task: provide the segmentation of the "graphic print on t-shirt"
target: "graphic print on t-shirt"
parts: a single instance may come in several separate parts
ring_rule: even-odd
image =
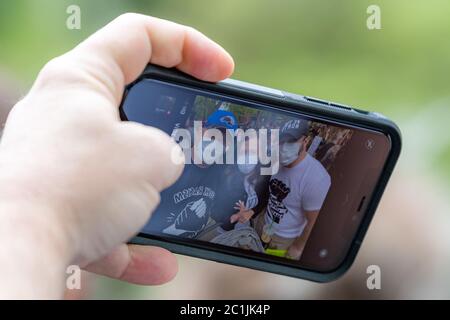
[[[186,188],[174,194],[172,198],[175,211],[169,212],[168,221],[170,225],[162,231],[163,233],[193,238],[206,226],[210,215],[210,208],[208,208],[215,196],[215,192],[211,189],[202,185],[200,186]]]
[[[269,193],[268,212],[269,216],[273,222],[278,224],[282,218],[288,211],[287,207],[283,203],[283,201],[291,191],[289,187],[283,182],[274,178],[270,180],[269,186],[269,190],[270,194]]]

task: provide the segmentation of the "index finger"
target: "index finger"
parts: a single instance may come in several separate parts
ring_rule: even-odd
[[[174,67],[201,80],[215,82],[230,76],[234,68],[234,63],[230,55],[220,46],[195,29],[165,20],[139,14],[128,13],[120,16],[82,42],[68,54],[72,59],[66,66],[75,66],[82,69],[101,84],[117,105],[120,101],[124,86],[137,78],[149,62],[165,67]]]

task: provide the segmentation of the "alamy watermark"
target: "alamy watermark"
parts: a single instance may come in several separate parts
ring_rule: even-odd
[[[369,16],[368,16],[366,21],[366,25],[369,30],[380,30],[381,28],[381,10],[379,6],[373,4],[368,6],[366,12]]]
[[[68,275],[66,279],[66,288],[69,290],[80,290],[81,288],[81,268],[77,265],[69,265],[66,269],[66,274]]]
[[[69,5],[66,9],[66,13],[69,15],[66,20],[66,25],[67,29],[72,30],[80,30],[81,28],[81,8],[77,5]]]
[[[172,134],[172,138],[177,141],[182,151],[181,155],[178,149],[172,152],[172,161],[178,164],[180,163],[202,165],[223,164],[254,165],[260,164],[260,175],[272,175],[277,173],[279,169],[279,129],[237,129],[233,130],[229,129],[221,130],[217,128],[204,129],[201,121],[195,121],[192,129],[179,128],[175,129]]]
[[[369,274],[369,275],[366,281],[366,285],[369,290],[381,290],[381,268],[377,265],[369,265],[366,270],[366,273]]]

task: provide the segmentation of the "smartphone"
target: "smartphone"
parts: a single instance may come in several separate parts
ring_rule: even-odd
[[[184,151],[185,168],[179,180],[161,193],[161,202],[139,234],[131,240],[132,243],[165,247],[172,252],[319,282],[333,281],[350,267],[357,253],[401,150],[401,132],[394,123],[379,113],[364,111],[345,105],[229,79],[216,83],[203,82],[175,70],[149,65],[138,79],[126,88],[120,110],[121,119],[156,127],[171,135]]]

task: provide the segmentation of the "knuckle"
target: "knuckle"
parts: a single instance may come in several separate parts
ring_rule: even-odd
[[[123,13],[113,20],[117,23],[122,23],[126,24],[133,23],[137,21],[142,19],[143,16],[140,14],[132,12],[125,12],[127,13]]]
[[[120,19],[123,20],[127,20],[135,18],[137,16],[138,16],[140,15],[134,12],[126,12],[121,14],[115,19],[120,20]]]
[[[70,83],[80,82],[84,77],[82,70],[75,60],[73,56],[69,54],[70,52],[52,59],[46,63],[39,73],[35,83],[35,86],[42,89],[48,86],[53,87],[57,85],[62,85]]]
[[[54,58],[47,62],[41,70],[38,76],[38,81],[43,82],[47,82],[59,77],[64,73],[65,66],[64,65],[62,57],[58,57]]]
[[[188,33],[196,34],[201,33],[199,30],[191,26],[186,26],[185,24],[184,29],[185,27],[185,32]]]

